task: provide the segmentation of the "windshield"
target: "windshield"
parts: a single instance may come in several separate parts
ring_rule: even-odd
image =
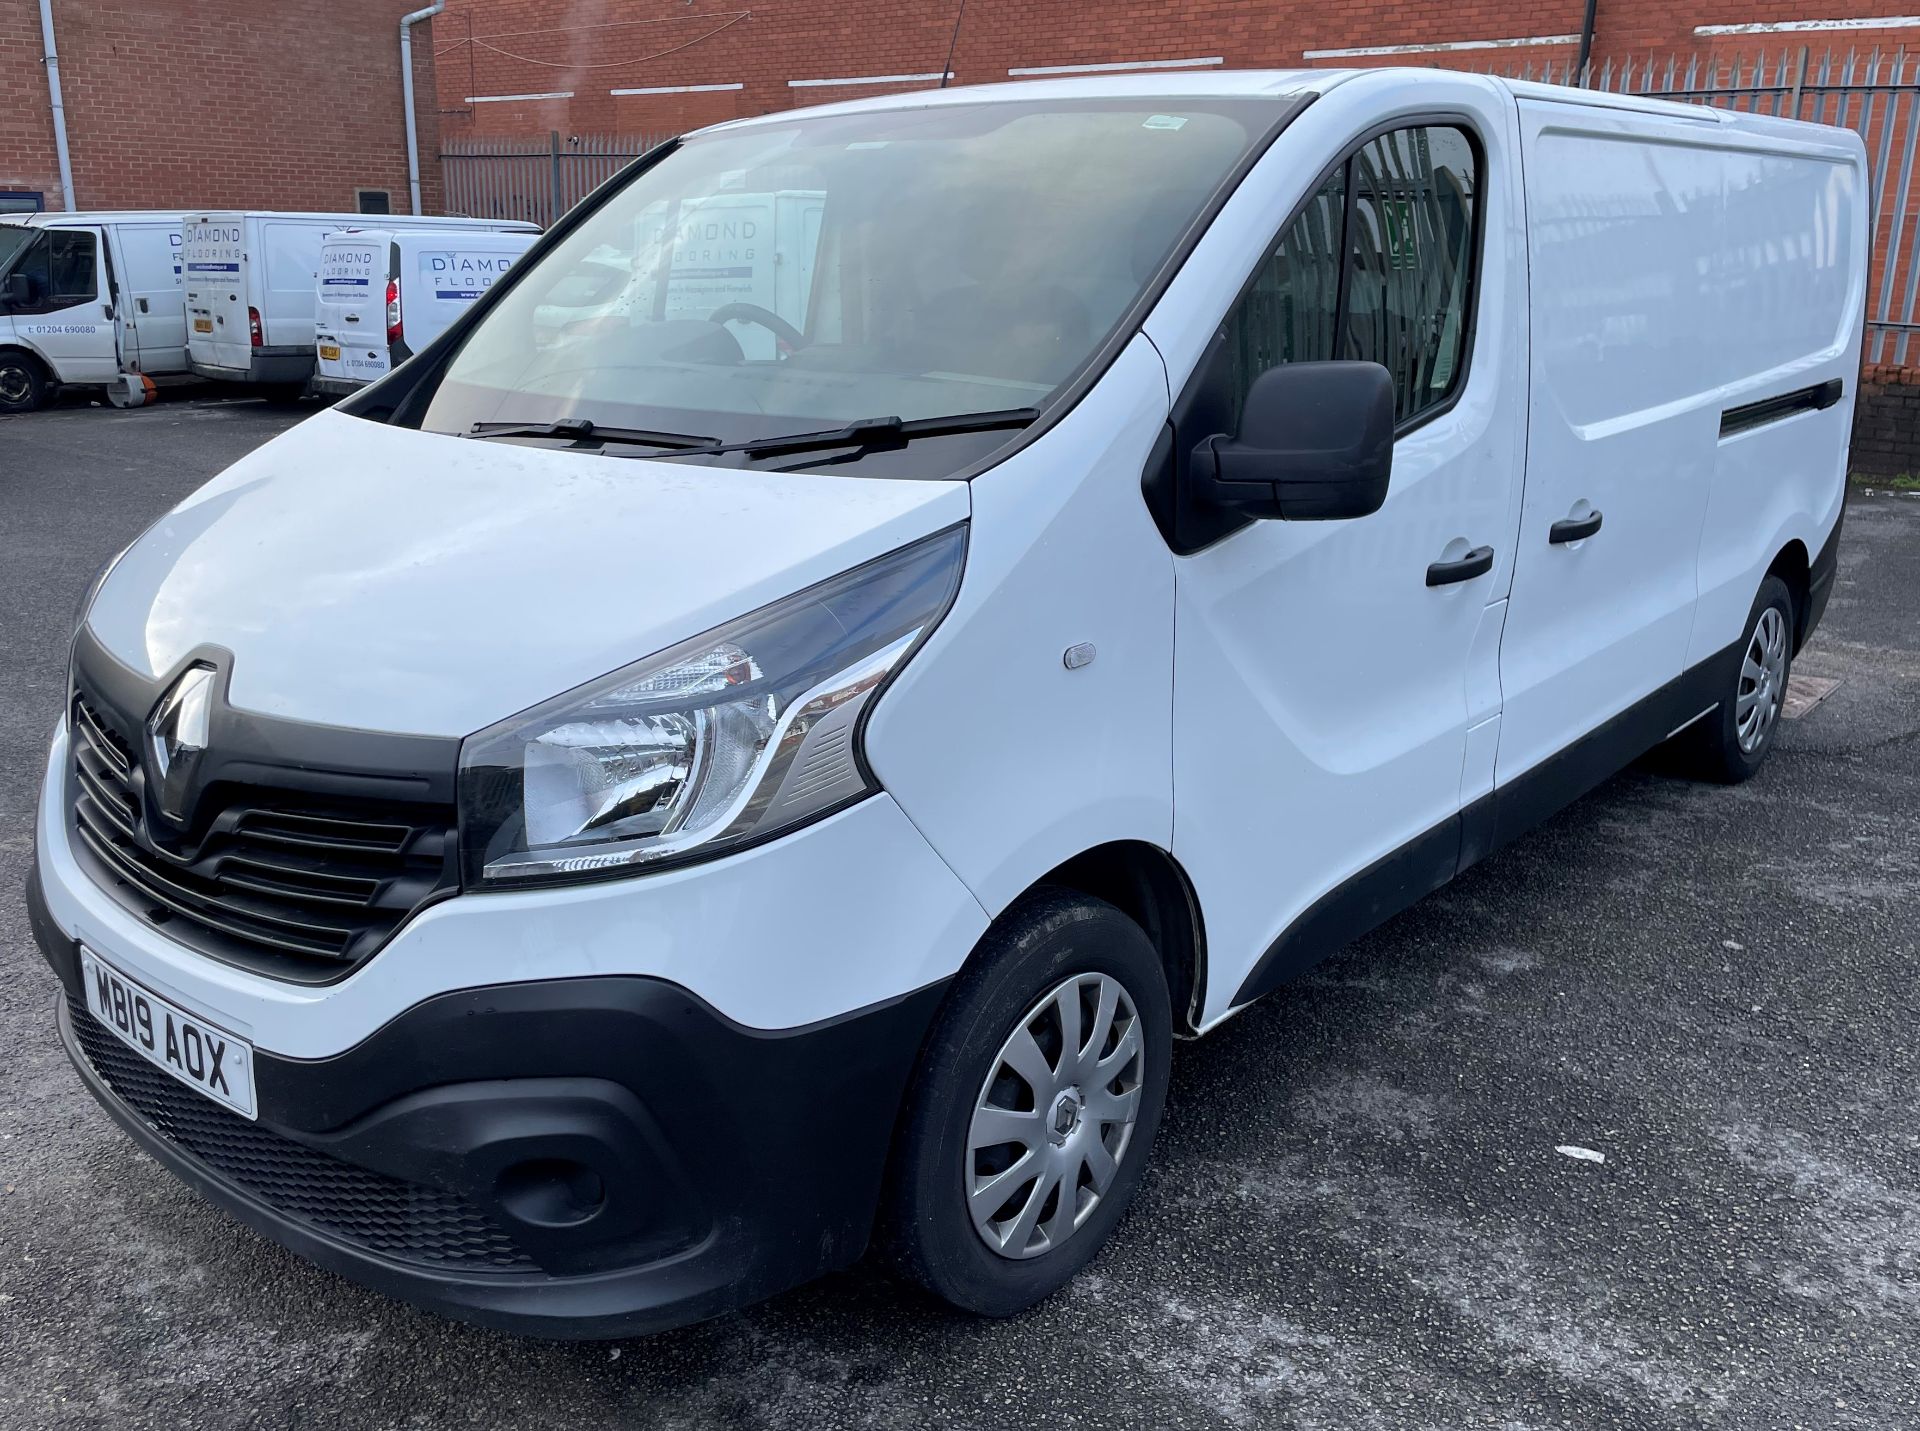
[[[517,282],[453,357],[423,419],[428,430],[468,434],[484,423],[539,424],[563,420],[737,442],[888,417],[917,420],[1042,407],[1091,359],[1215,189],[1278,116],[1271,102],[1269,101],[1011,101],[806,117],[695,137],[618,191]],[[1005,441],[1002,433],[933,443],[947,453]]]
[[[4,273],[17,255],[39,230],[23,224],[0,223],[0,275]]]

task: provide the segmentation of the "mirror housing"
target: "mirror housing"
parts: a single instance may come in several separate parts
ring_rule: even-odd
[[[1238,435],[1209,437],[1193,450],[1191,468],[1198,497],[1250,517],[1289,520],[1338,520],[1368,515],[1381,507],[1388,492],[1394,441],[1394,391],[1388,369],[1370,361],[1282,363],[1259,374],[1250,385]]]
[[[15,273],[7,276],[4,296],[10,307],[30,307],[38,301],[37,286],[33,275],[24,273]]]

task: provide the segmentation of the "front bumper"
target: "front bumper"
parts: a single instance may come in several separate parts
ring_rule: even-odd
[[[88,1089],[143,1148],[208,1199],[295,1252],[367,1286],[445,1314],[510,1331],[560,1338],[656,1332],[743,1305],[856,1260],[868,1241],[900,1101],[946,981],[820,1025],[775,1033],[741,1027],[686,990],[656,978],[617,975],[464,989],[416,1004],[357,1046],[325,1059],[292,1059],[257,1050],[258,1122],[232,1116],[136,1056],[85,1011],[76,946],[49,916],[36,862],[27,901],[35,934],[64,988],[55,1012],[61,1039]]]

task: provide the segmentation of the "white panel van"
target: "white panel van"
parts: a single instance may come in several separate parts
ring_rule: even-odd
[[[362,222],[362,216],[341,214],[252,212],[213,212],[186,215],[183,248],[188,325],[187,344],[190,370],[203,377],[302,388],[314,374],[316,289],[321,243],[327,234]],[[502,231],[538,233],[537,226],[521,222],[393,215],[382,219],[382,227],[395,231],[431,231],[450,234]]]
[[[167,211],[37,213],[0,216],[0,413],[37,408],[57,385],[103,386],[124,374],[162,375],[187,371],[180,263],[181,215]]]
[[[252,453],[163,518],[95,580],[74,645],[70,701],[47,757],[28,907],[62,989],[53,1016],[81,1079],[138,1144],[233,1214],[330,1269],[457,1317],[554,1336],[628,1334],[710,1316],[855,1260],[875,1237],[925,1286],[972,1312],[1008,1315],[1059,1289],[1113,1234],[1152,1154],[1176,1038],[1201,1036],[1661,743],[1708,781],[1752,778],[1774,745],[1791,666],[1833,590],[1871,228],[1862,142],[1844,130],[1436,70],[1101,76],[878,98],[739,121],[665,145],[605,186],[405,366]],[[728,195],[817,195],[804,305],[682,271],[673,215],[745,217]],[[622,270],[638,285],[623,310],[556,327],[544,317]],[[761,238],[715,233],[712,268],[754,268]],[[322,1168],[335,1198],[294,1196]]]
[[[506,274],[537,237],[537,232],[465,232],[451,236],[443,232],[351,228],[327,235],[322,244],[316,299],[316,391],[344,394],[378,378],[444,332],[461,313]]]

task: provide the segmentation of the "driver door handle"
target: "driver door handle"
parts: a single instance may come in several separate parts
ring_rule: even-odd
[[[1467,581],[1485,574],[1491,570],[1494,562],[1494,549],[1490,546],[1481,546],[1473,549],[1457,560],[1433,562],[1426,570],[1426,586],[1433,587]]]
[[[1596,534],[1602,527],[1602,512],[1595,510],[1581,518],[1567,518],[1554,522],[1550,527],[1548,540],[1550,544],[1561,544],[1583,540]]]

